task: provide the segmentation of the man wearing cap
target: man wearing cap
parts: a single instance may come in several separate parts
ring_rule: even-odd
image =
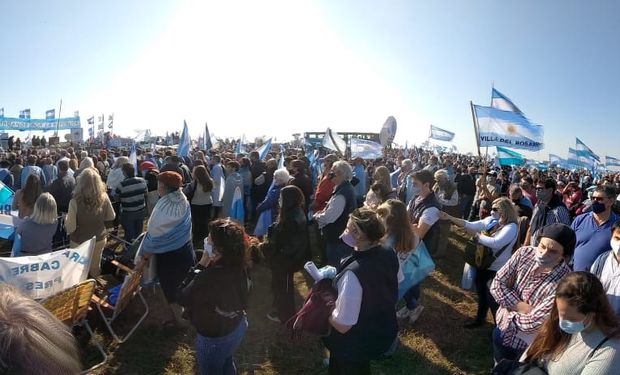
[[[496,318],[496,326],[493,331],[493,343],[494,358],[497,364],[503,359],[518,360],[527,347],[533,340],[539,329],[548,317],[555,300],[555,290],[560,280],[571,271],[567,263],[572,257],[576,240],[575,232],[565,224],[555,223],[542,228],[540,232],[540,242],[537,247],[527,246],[520,248],[497,273],[491,284],[490,292],[500,306]]]
[[[332,166],[331,171],[326,178],[331,179],[335,186],[333,193],[324,210],[317,212],[314,217],[326,241],[326,249],[328,264],[335,267],[339,267],[341,259],[351,254],[352,248],[342,241],[341,236],[345,229],[348,219],[350,213],[357,208],[354,189],[350,182],[353,176],[351,166],[345,161],[337,161]]]
[[[538,231],[545,226],[554,223],[562,223],[567,225],[571,224],[570,213],[564,204],[560,195],[556,193],[556,182],[552,177],[547,179],[537,181],[535,190],[537,202],[535,205],[529,227],[524,244],[527,245],[531,244],[535,247],[538,243]]]

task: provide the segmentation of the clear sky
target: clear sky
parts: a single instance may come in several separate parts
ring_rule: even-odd
[[[616,135],[620,126],[620,0],[465,1],[375,0],[272,1],[150,0],[139,1],[23,0],[0,2],[0,44],[2,48],[0,104],[7,116],[17,117],[20,109],[31,108],[33,117],[41,118],[62,99],[64,116],[79,109],[84,124],[91,115],[115,113],[115,132],[130,136],[134,129],[151,129],[157,134],[180,130],[186,118],[192,135],[197,137],[206,122],[217,137],[272,136],[287,140],[293,132],[323,131],[328,125],[337,131],[377,131],[390,114],[398,120],[397,144],[424,142],[431,123],[457,133],[454,142],[461,151],[474,151],[475,146],[469,101],[488,106],[492,84],[510,98],[534,121],[545,126],[545,151],[528,155],[543,160],[552,152],[564,157],[577,136],[599,154],[620,157]]]

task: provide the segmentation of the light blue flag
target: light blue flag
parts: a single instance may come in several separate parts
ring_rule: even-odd
[[[213,148],[213,146],[207,123],[205,123],[205,127],[203,139],[203,145],[202,145],[204,150],[209,150]]]
[[[278,163],[278,169],[284,168],[284,157],[285,151],[283,145],[280,145],[280,157]]]
[[[515,112],[519,114],[524,115],[522,111],[506,96],[501,93],[497,89],[493,88],[492,90],[492,94],[491,107],[506,111]]]
[[[607,168],[612,167],[620,167],[620,159],[618,159],[614,157],[609,156],[605,156],[606,161],[605,164],[605,165]]]
[[[554,154],[549,154],[549,164],[561,167],[565,167],[567,163],[568,162],[559,156]]]
[[[597,155],[587,146],[578,138],[576,138],[576,149],[577,157],[581,160],[585,162],[589,165],[595,163],[591,163],[587,160],[594,160],[600,162],[600,159],[598,155]]]
[[[245,152],[244,141],[245,135],[242,135],[242,136],[237,143],[235,147],[235,154],[237,154],[237,155],[243,152]]]
[[[177,149],[177,155],[180,157],[184,157],[189,156],[189,154],[191,146],[191,140],[189,136],[188,129],[185,119],[184,121],[184,126],[180,137],[179,142]]]
[[[379,143],[362,139],[356,138],[351,138],[350,140],[351,158],[361,157],[363,159],[375,159],[383,157],[383,147]]]
[[[500,166],[515,166],[515,165],[519,166],[525,164],[525,158],[520,154],[516,152],[503,147],[497,147],[497,160]]]
[[[474,105],[478,128],[479,146],[493,146],[508,147],[514,149],[523,149],[531,151],[538,151],[544,148],[543,137],[543,126],[535,124],[523,116],[516,112],[506,111],[490,107]]]
[[[569,166],[571,169],[584,167],[583,163],[578,159],[576,150],[572,148],[569,147],[568,154],[567,162]]]
[[[137,177],[138,170],[137,159],[137,155],[136,144],[134,140],[130,149],[129,160],[129,162],[133,165],[134,169],[134,173]]]
[[[55,117],[55,109],[51,109],[51,110],[46,111],[46,120],[53,120]]]
[[[262,160],[264,160],[270,151],[271,150],[272,142],[272,138],[269,138],[266,143],[265,143],[260,147],[256,150],[259,154],[259,158]]]
[[[438,127],[433,125],[430,125],[430,134],[429,138],[442,141],[452,141],[455,135],[455,133],[449,131]]]

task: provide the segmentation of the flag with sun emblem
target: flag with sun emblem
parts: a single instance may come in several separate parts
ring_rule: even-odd
[[[474,105],[474,109],[479,140],[479,146],[496,146],[533,151],[538,151],[544,149],[543,138],[543,126],[535,124],[519,113],[510,111],[501,110],[496,108]]]

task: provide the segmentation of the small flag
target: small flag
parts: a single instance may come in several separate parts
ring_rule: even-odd
[[[104,121],[105,118],[103,114],[99,116],[98,117],[98,123],[101,125],[103,125]]]
[[[351,158],[361,157],[363,159],[375,159],[383,157],[383,148],[380,143],[375,142],[361,139],[357,138],[350,138]]]
[[[492,146],[509,147],[515,149],[523,149],[533,151],[538,151],[544,148],[543,139],[544,131],[541,125],[534,124],[519,113],[497,109],[497,108],[474,105],[474,109],[478,127],[479,146]]]
[[[209,150],[213,148],[213,146],[207,123],[205,121],[205,127],[203,139],[203,146],[204,150]]]
[[[93,132],[95,130],[91,127],[89,127],[88,130],[89,136],[91,137],[93,136]]]
[[[235,154],[237,154],[237,155],[245,151],[244,143],[245,139],[245,136],[244,133],[237,143],[235,149]]]
[[[285,151],[283,145],[280,145],[280,156],[278,164],[278,169],[284,168],[284,155]]]
[[[554,154],[549,154],[549,164],[551,165],[555,165],[561,167],[566,167],[567,163],[568,162],[559,156]]]
[[[578,138],[576,138],[576,150],[577,156],[580,160],[585,159],[600,161],[600,159],[598,155],[597,155],[587,146]]]
[[[0,117],[4,117],[4,108],[2,108],[4,107],[0,108]]]
[[[498,89],[492,88],[492,98],[491,103],[492,101],[491,107],[506,111],[514,112],[519,114],[524,115],[522,111],[507,97],[497,90]]]
[[[269,139],[268,139],[266,143],[265,143],[260,147],[256,150],[259,154],[259,158],[263,161],[271,149],[272,143],[272,138],[271,138]]]
[[[503,147],[497,147],[497,160],[500,166],[508,166],[521,165],[525,164],[525,158],[520,154],[514,151],[507,149]]]
[[[616,157],[606,156],[605,159],[606,159],[605,166],[609,168],[610,167],[614,166],[615,167],[620,167],[620,159],[614,158]]]
[[[111,129],[113,128],[114,115],[112,114],[108,116],[108,128]]]
[[[31,113],[30,109],[23,109],[25,110],[21,110],[20,113],[19,118],[24,119],[30,119],[31,117]]]
[[[455,135],[455,133],[449,131],[438,127],[431,124],[430,127],[430,134],[429,138],[442,141],[452,141]]]
[[[79,117],[79,111],[74,111],[74,116],[75,118]]]
[[[129,162],[132,163],[132,164],[134,168],[134,174],[137,175],[138,168],[137,163],[137,155],[136,144],[134,140],[130,149]]]
[[[188,129],[185,119],[184,121],[184,126],[180,137],[178,146],[177,147],[177,154],[180,158],[181,157],[189,156],[189,154],[191,146],[191,140],[189,136]]]
[[[55,109],[51,109],[51,110],[46,111],[46,120],[53,120],[55,117]]]
[[[346,143],[343,138],[340,137],[337,133],[333,131],[328,127],[322,141],[322,146],[329,149],[336,151],[343,156],[346,149]]]
[[[87,123],[90,125],[93,125],[94,123],[94,116],[91,117],[87,119]]]

